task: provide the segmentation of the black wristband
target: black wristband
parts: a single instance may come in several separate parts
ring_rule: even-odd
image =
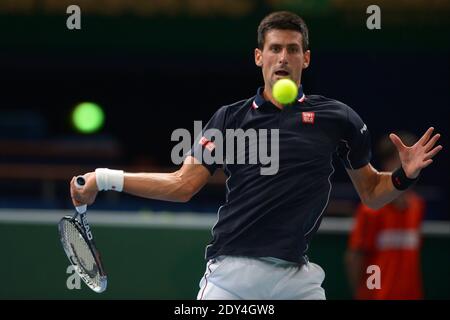
[[[392,173],[391,179],[393,184],[396,189],[401,190],[406,190],[417,182],[419,178],[419,175],[417,178],[413,179],[408,178],[402,167],[400,167]]]

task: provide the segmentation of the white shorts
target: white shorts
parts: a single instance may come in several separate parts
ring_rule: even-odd
[[[228,256],[222,256],[208,261],[206,271],[199,284],[200,289],[196,299],[201,300],[298,300],[302,299],[315,300],[325,300],[325,292],[321,285],[325,277],[325,273],[319,265],[309,262],[301,266],[290,262],[273,258],[259,258]]]

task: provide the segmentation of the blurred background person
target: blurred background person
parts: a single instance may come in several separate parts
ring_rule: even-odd
[[[362,204],[357,207],[355,218],[355,223],[350,235],[345,259],[348,277],[355,299],[424,299],[420,262],[420,251],[421,241],[420,230],[425,210],[425,203],[422,197],[410,189],[389,204],[378,210],[373,210]],[[397,151],[387,135],[379,141],[376,151],[382,170],[392,170],[401,166]],[[367,281],[372,273],[366,270],[372,265],[378,266],[380,271],[380,288],[369,288]],[[403,132],[398,135],[409,146],[413,145],[417,140],[415,136],[407,132]]]

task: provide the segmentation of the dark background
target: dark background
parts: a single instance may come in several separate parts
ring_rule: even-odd
[[[114,192],[101,193],[89,211],[89,218],[108,273],[108,290],[100,296],[82,285],[80,290],[67,290],[68,262],[58,241],[57,222],[64,214],[73,213],[68,187],[71,177],[100,167],[119,168],[132,172],[169,172],[178,168],[171,163],[170,154],[175,142],[169,140],[174,129],[185,128],[193,132],[194,120],[207,121],[220,106],[251,97],[263,83],[260,69],[254,65],[253,52],[256,45],[256,29],[262,17],[275,10],[291,10],[302,16],[309,25],[312,61],[302,80],[306,94],[319,94],[342,101],[357,111],[369,128],[374,146],[384,134],[406,130],[420,136],[432,125],[442,136],[440,143],[445,147],[425,171],[414,189],[425,198],[428,206],[423,231],[421,261],[426,299],[445,299],[449,297],[449,199],[450,41],[450,1],[341,0],[0,0],[0,245],[3,256],[0,273],[6,275],[0,287],[1,299],[194,299],[204,270],[204,249],[211,237],[210,227],[204,221],[212,224],[225,193],[224,178],[219,169],[207,185],[188,203],[181,204],[141,199]],[[348,299],[352,297],[345,271],[343,258],[354,211],[359,199],[342,165],[336,160],[332,192],[325,218],[311,245],[310,258],[327,270],[324,285],[328,299]],[[72,109],[82,101],[92,101],[102,106],[106,117],[104,127],[96,133],[87,135],[76,132],[71,122]],[[366,7],[375,3],[381,8],[381,30],[368,30]],[[81,8],[81,30],[68,30],[66,8],[74,3]],[[175,222],[190,220],[197,223],[181,226]],[[379,169],[378,157],[375,152],[372,163]],[[180,215],[181,212],[204,213],[200,215]],[[121,223],[111,224],[117,217]]]
[[[429,200],[428,219],[449,219],[448,187],[449,169],[448,145],[449,127],[449,5],[442,2],[431,4],[425,1],[404,2],[378,1],[381,11],[381,30],[369,30],[366,26],[368,1],[181,1],[2,1],[0,5],[0,152],[2,168],[0,172],[0,205],[4,207],[69,207],[67,183],[72,175],[103,166],[122,168],[171,169],[170,152],[175,143],[170,141],[171,132],[179,127],[193,131],[193,120],[201,120],[205,123],[220,106],[250,97],[263,82],[260,70],[254,65],[253,52],[256,45],[256,27],[266,13],[280,9],[290,9],[304,17],[310,29],[312,61],[302,81],[307,94],[319,94],[342,101],[355,109],[369,127],[374,145],[382,135],[406,129],[420,136],[432,125],[442,134],[441,143],[444,147],[431,166],[424,171],[417,190]],[[102,106],[106,115],[105,126],[97,134],[85,135],[76,132],[71,124],[70,117],[73,107],[81,101],[94,101]],[[223,197],[223,184],[212,183],[188,204],[197,211],[214,212]],[[140,209],[148,205],[170,207],[176,210],[187,206],[157,202],[144,202],[123,195],[121,203],[100,197],[97,207]],[[339,163],[334,178],[333,200],[357,200],[354,190],[348,186],[349,179]],[[71,4],[77,4],[82,8],[81,30],[67,30],[65,8]],[[61,169],[44,171],[42,165]],[[28,180],[23,165],[32,171]],[[379,164],[375,154],[373,160],[375,167]]]

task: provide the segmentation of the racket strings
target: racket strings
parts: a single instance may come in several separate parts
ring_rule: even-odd
[[[98,267],[91,251],[88,244],[78,230],[76,226],[72,222],[66,221],[63,225],[62,231],[64,240],[69,249],[72,253],[73,258],[80,269],[81,272],[88,276],[95,285],[99,285],[101,281]]]

